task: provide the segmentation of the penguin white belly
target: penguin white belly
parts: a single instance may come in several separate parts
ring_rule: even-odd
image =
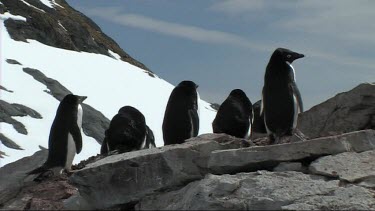
[[[140,148],[139,147],[139,151],[141,149],[145,149],[147,137],[147,131],[145,135],[145,136]],[[151,145],[151,144],[150,143],[150,145]]]
[[[293,124],[293,129],[295,129],[297,125],[297,122],[299,110],[298,101],[295,95],[293,93],[293,103],[294,109]]]
[[[247,132],[244,138],[247,139],[251,136],[252,121],[250,117],[249,119],[249,127]]]
[[[69,133],[68,132],[67,149],[67,154],[65,166],[65,169],[70,170],[73,161],[76,153],[76,147],[75,142],[72,135]],[[82,124],[83,110],[81,104],[78,105],[77,118],[77,124],[80,130],[81,130]]]
[[[69,132],[68,136],[67,147],[67,157],[65,165],[65,169],[70,170],[71,168],[72,163],[75,155],[76,154],[76,150],[75,143],[73,139],[73,137]]]

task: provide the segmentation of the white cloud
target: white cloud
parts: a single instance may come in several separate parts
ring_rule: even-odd
[[[213,10],[214,11],[223,12],[232,15],[238,15],[242,13],[245,13],[258,10],[264,8],[265,4],[265,2],[261,0],[226,0],[224,1],[216,1],[209,9]]]
[[[240,47],[248,48],[256,50],[265,51],[270,48],[266,46],[255,43],[246,38],[230,33],[214,30],[207,29],[195,26],[182,24],[159,20],[141,15],[137,14],[123,14],[119,9],[115,8],[104,8],[96,9],[85,9],[85,12],[91,15],[97,16],[112,22],[125,26],[137,28],[154,32],[171,36],[178,37],[194,41],[206,43],[221,44],[230,45]]]
[[[345,13],[344,8],[349,7],[352,3],[347,0],[345,5],[335,7],[335,1],[328,3],[321,1],[264,1],[256,0],[252,1],[242,0],[231,0],[227,1],[221,1],[212,5],[211,9],[222,12],[229,13],[245,13],[251,11],[279,9],[294,11],[292,16],[286,16],[275,22],[271,22],[269,27],[273,28],[270,33],[280,33],[281,36],[291,34],[292,38],[295,30],[301,30],[304,37],[314,37],[314,33],[321,33],[331,39],[334,37],[329,46],[322,43],[304,42],[298,44],[293,42],[278,40],[256,40],[251,38],[247,38],[231,33],[194,26],[165,21],[137,14],[124,14],[120,8],[106,7],[108,8],[94,8],[88,9],[82,8],[87,14],[101,18],[123,26],[136,28],[198,42],[223,45],[228,45],[270,53],[277,47],[289,47],[293,50],[300,51],[309,57],[316,60],[322,59],[337,64],[354,66],[368,69],[372,69],[375,65],[373,61],[341,52],[334,47],[342,44],[336,40],[340,36],[375,39],[365,33],[365,34],[350,32],[343,34],[336,31],[335,27],[340,27],[346,22],[355,25],[356,21],[361,18],[355,17],[350,20],[350,17],[362,11],[366,17],[372,14],[366,6],[361,6],[360,9]],[[338,30],[350,31],[341,28]],[[297,40],[302,38],[295,36]],[[317,32],[316,28],[321,30]]]

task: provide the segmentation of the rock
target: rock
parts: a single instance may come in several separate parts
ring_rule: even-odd
[[[241,173],[234,175],[215,175],[209,174],[203,179],[189,184],[182,189],[143,198],[135,207],[138,210],[161,210],[165,209],[176,210],[279,210],[284,206],[288,205],[299,199],[310,196],[323,196],[328,194],[337,189],[339,184],[338,180],[327,181],[321,176],[316,176],[308,175],[298,172],[279,172],[260,171],[249,173]]]
[[[6,165],[0,168],[0,204],[3,204],[16,196],[20,191],[24,185],[24,181],[27,177],[26,173],[42,165],[46,161],[48,154],[48,150],[40,150],[33,155],[29,157],[25,157],[15,162]]]
[[[283,162],[279,164],[272,170],[275,172],[291,171],[306,172],[307,170],[307,168],[303,166],[301,162]]]
[[[9,148],[20,150],[24,150],[21,147],[12,140],[6,136],[2,133],[0,133],[0,140],[3,145]]]
[[[78,171],[72,175],[70,179],[75,186],[79,188],[80,195],[83,197],[83,201],[86,201],[96,209],[110,208],[119,205],[130,203],[157,191],[174,189],[185,185],[190,182],[203,178],[207,171],[207,163],[210,153],[214,150],[243,147],[243,140],[222,134],[207,134],[195,138],[194,141],[188,141],[183,144],[173,145],[150,149],[130,152],[116,155],[112,155],[88,165],[83,169]]]
[[[17,161],[6,165],[0,168],[0,208],[6,210],[23,210],[27,209],[36,210],[48,210],[57,209],[61,210],[63,207],[63,200],[77,193],[77,189],[68,183],[66,176],[53,177],[43,182],[33,182],[34,175],[27,175],[26,173],[42,165],[46,161],[48,154],[48,150],[41,150],[32,155],[33,156],[23,158]]]
[[[21,63],[16,60],[12,59],[6,59],[6,61],[8,64],[21,65],[23,65]]]
[[[375,178],[375,149],[370,151],[360,153],[352,152],[347,152],[335,155],[322,157],[311,163],[309,169],[313,174],[317,174],[332,177],[338,178],[345,181],[353,183],[362,181],[362,180],[371,178]]]
[[[321,156],[330,155],[351,151],[357,152],[361,152],[375,149],[375,130],[364,130],[340,135],[320,138],[302,142],[276,145],[251,147],[250,148],[236,149],[216,151],[212,153],[208,162],[209,169],[216,174],[220,174],[240,172],[248,172],[258,170],[260,169],[271,170],[281,162],[297,161],[305,159],[315,159]]]
[[[299,115],[297,127],[306,135],[311,138],[321,137],[340,134],[355,131],[369,129],[375,129],[375,83],[364,83],[347,92],[341,93],[330,99],[320,104],[313,107],[309,110]]]
[[[341,187],[337,189],[326,195],[317,195],[304,197],[297,200],[291,204],[286,206],[281,206],[282,210],[374,210],[375,208],[374,192],[364,188],[356,186],[352,186],[344,188]]]
[[[55,177],[41,183],[31,182],[25,183],[21,190],[17,195],[17,197],[5,204],[3,208],[11,210],[23,210],[27,209],[34,210],[60,210],[64,208],[63,204],[63,200],[68,198],[77,193],[77,189],[71,185],[67,183],[67,178],[61,177]]]
[[[17,116],[21,116],[21,117],[29,115],[30,117],[39,119],[43,117],[39,113],[33,109],[23,105],[17,104],[11,104],[5,101],[1,100],[0,101],[0,122],[5,122],[12,125],[19,133],[26,135],[28,134],[26,127],[20,122],[11,117]]]

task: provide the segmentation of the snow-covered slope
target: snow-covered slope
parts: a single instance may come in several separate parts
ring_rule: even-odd
[[[36,80],[22,69],[27,67],[39,70],[47,77],[57,80],[74,94],[88,96],[85,103],[100,111],[110,120],[122,106],[129,105],[136,107],[145,115],[147,123],[154,132],[157,146],[163,146],[161,127],[166,104],[174,86],[164,80],[157,77],[151,77],[149,72],[118,59],[120,57],[113,52],[109,52],[114,58],[100,54],[72,51],[48,46],[34,40],[26,40],[29,42],[16,41],[11,38],[4,24],[4,20],[8,18],[16,18],[20,21],[25,21],[26,17],[13,16],[9,13],[0,15],[0,44],[1,48],[0,57],[1,85],[12,92],[0,90],[1,99],[9,103],[21,104],[33,109],[42,115],[42,119],[27,117],[12,117],[26,126],[28,134],[24,135],[17,132],[13,126],[5,122],[0,123],[0,132],[17,143],[23,150],[12,149],[0,144],[0,151],[5,152],[7,156],[0,158],[0,166],[31,155],[39,149],[39,145],[48,149],[48,142],[49,132],[59,101],[49,94],[46,86]],[[200,101],[200,134],[212,132],[211,123],[216,113],[207,102]],[[74,159],[74,163],[99,153],[100,146],[97,141],[83,134],[83,151]],[[9,59],[17,61],[21,64],[12,64],[5,61]]]

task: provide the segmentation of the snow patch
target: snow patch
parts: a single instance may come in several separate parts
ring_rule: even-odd
[[[3,21],[4,21],[10,18],[11,19],[21,21],[25,21],[26,23],[26,18],[22,16],[17,15],[13,15],[8,12],[3,13],[5,14],[0,14],[0,20]]]
[[[24,0],[21,0],[23,3],[32,8],[42,12],[45,13],[45,11],[30,4]]]
[[[108,50],[108,53],[114,57],[115,59],[120,60],[121,60],[121,56],[118,54],[110,50]]]
[[[55,8],[55,6],[57,6],[63,8],[65,7],[63,7],[57,3],[56,2],[55,0],[40,0],[40,2],[51,8]]]
[[[65,31],[67,31],[65,27],[62,25],[60,21],[58,21],[58,25],[62,27]]]

